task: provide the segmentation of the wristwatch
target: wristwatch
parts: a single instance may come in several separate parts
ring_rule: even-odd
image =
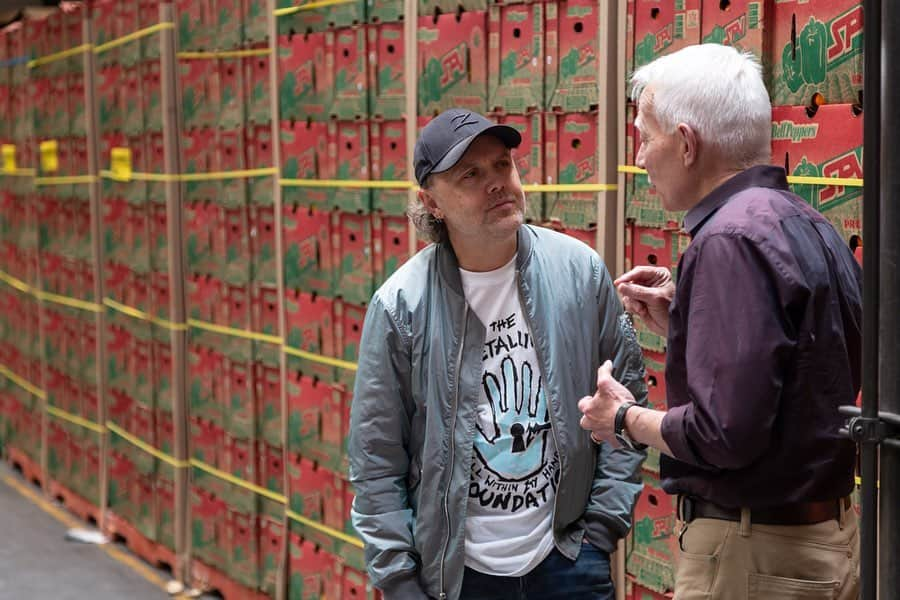
[[[638,403],[631,401],[627,401],[620,405],[616,413],[614,423],[614,432],[616,439],[620,445],[631,450],[641,451],[647,448],[647,445],[631,439],[627,432],[625,425],[625,419],[627,411]]]

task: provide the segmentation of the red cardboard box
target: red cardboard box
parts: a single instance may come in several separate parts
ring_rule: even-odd
[[[227,376],[226,383],[226,392],[229,403],[228,407],[227,432],[236,438],[247,439],[255,439],[256,425],[256,408],[253,390],[251,368],[245,363],[226,359]]]
[[[270,56],[265,55],[261,56],[251,56],[242,58],[243,70],[243,76],[245,88],[244,95],[246,102],[246,120],[249,125],[268,125],[271,121],[270,64]],[[249,49],[267,48],[266,44]]]
[[[372,179],[403,182],[408,180],[406,150],[406,126],[404,120],[390,121],[372,120],[369,125]],[[377,189],[372,191],[372,208],[387,215],[405,215],[408,202],[408,192],[404,189]]]
[[[418,114],[431,115],[451,107],[466,108],[481,113],[485,113],[487,86],[486,12],[464,12],[420,17],[418,23],[419,88],[418,93]]]
[[[675,562],[678,552],[677,534],[675,530],[676,512],[676,499],[661,490],[658,478],[654,474],[643,471],[644,489],[635,507],[632,543],[626,558],[626,571],[635,577],[638,583],[658,592],[664,592],[673,589]]]
[[[333,301],[326,297],[294,290],[286,295],[285,301],[286,319],[286,333],[285,342],[288,347],[327,357],[335,357],[335,338],[333,330]],[[329,366],[315,361],[303,361],[301,369],[311,376],[317,376],[329,382],[334,379],[334,369]]]
[[[634,69],[651,62],[660,56],[672,53],[687,46],[700,43],[700,0],[685,0],[681,2],[661,2],[657,0],[635,0],[634,13]]]
[[[405,112],[405,103],[406,99],[404,69],[405,46],[403,22],[393,22],[367,26],[367,31],[369,51],[372,57],[367,63],[369,75],[368,87],[370,115],[374,118],[389,120],[403,119]]]
[[[374,283],[376,288],[380,285],[404,263],[409,259],[409,236],[411,225],[408,218],[404,216],[399,217],[383,215],[376,211],[373,215],[374,239]]]
[[[254,366],[254,387],[256,398],[256,404],[260,410],[259,427],[259,434],[262,440],[273,446],[282,446],[281,382],[279,366],[257,362]]]
[[[329,385],[312,376],[302,374],[299,370],[290,369],[288,375],[287,389],[289,414],[288,443],[291,452],[298,452],[318,443],[320,436],[320,420],[322,411],[326,405],[331,389]]]
[[[299,121],[282,120],[280,138],[282,163],[282,177],[289,179],[324,179],[335,178],[334,154],[329,151],[328,143],[329,139],[327,123],[308,120]],[[328,209],[333,191],[326,188],[310,188],[286,186],[282,188],[284,205],[293,204],[307,206],[316,206],[321,210]]]
[[[225,395],[222,373],[224,368],[224,357],[218,352],[213,349],[191,344],[189,352],[190,411],[191,419],[197,418],[220,429],[224,427],[226,420],[226,408],[223,402]]]
[[[275,241],[275,218],[273,205],[265,205],[249,204],[250,243],[251,261],[251,280],[274,285],[276,278]]]
[[[334,58],[329,45],[330,36],[323,32],[292,32],[287,35],[279,35],[278,53],[280,80],[279,87],[280,113],[283,120],[297,120],[310,117],[316,120],[325,120],[332,102],[334,86]]]
[[[336,261],[335,284],[334,290],[336,296],[342,298],[346,301],[358,304],[368,302],[373,292],[374,277],[372,255],[372,223],[370,214],[355,214],[334,212],[332,216],[332,251]]]
[[[764,50],[766,19],[764,1],[756,0],[734,0],[726,3],[719,0],[702,0],[701,15],[701,38],[704,43],[715,43],[729,45],[743,51],[750,51],[762,60]]]
[[[490,110],[518,114],[544,110],[544,67],[545,63],[544,34],[544,3],[526,4],[496,5],[489,8],[489,95],[488,106]]]
[[[314,542],[302,538],[292,532],[289,536],[290,559],[289,576],[289,597],[292,599],[311,600],[323,597],[326,582],[333,579],[336,558],[324,550],[320,549]]]
[[[597,171],[597,152],[596,113],[577,113],[559,114],[547,113],[545,117],[545,175],[549,183],[571,184],[584,183],[600,183]],[[597,224],[596,194],[588,192],[547,193],[545,199],[547,220],[558,222],[567,227],[587,229]]]
[[[328,32],[328,36],[333,36],[332,50],[335,73],[334,78],[334,97],[329,111],[330,117],[344,120],[349,120],[367,117],[368,112],[367,101],[368,97],[367,36],[365,27],[351,27]]]
[[[844,178],[862,178],[863,142],[863,116],[857,114],[852,105],[822,105],[812,117],[804,107],[777,107],[773,109],[772,162],[785,167],[789,176],[833,177]],[[861,237],[863,187],[794,184],[791,189],[823,214],[835,227],[844,240],[850,242],[854,236]]]
[[[182,94],[182,105],[184,129],[188,131],[199,129],[216,127],[218,122],[218,113],[221,100],[221,88],[219,78],[218,65],[216,60],[202,59],[180,59],[179,66],[179,72]]]
[[[672,243],[672,232],[662,229],[643,227],[634,227],[632,242],[632,264],[636,266],[653,265],[669,268],[673,267],[672,258],[673,254]]]
[[[289,290],[303,290],[315,293],[330,294],[333,288],[334,269],[331,214],[317,207],[294,204],[285,204],[283,217],[285,254],[284,261],[285,287]]]
[[[370,144],[368,123],[364,121],[331,121],[328,126],[329,154],[333,159],[335,170],[333,178],[340,180],[370,180],[369,155]],[[347,212],[366,213],[371,210],[371,191],[367,189],[357,189],[337,188],[332,195],[332,204],[336,209]]]
[[[544,93],[548,110],[563,112],[581,112],[595,110],[598,104],[598,64],[611,58],[601,54],[600,39],[599,5],[591,0],[558,0],[546,3],[547,63]]]
[[[826,0],[813,3],[800,0],[784,0],[773,4],[771,52],[768,60],[771,79],[769,87],[773,105],[810,105],[815,94],[822,94],[826,103],[861,103],[863,79],[863,16],[862,3],[858,0]]]

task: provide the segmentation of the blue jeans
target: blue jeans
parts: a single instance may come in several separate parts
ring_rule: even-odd
[[[518,577],[506,577],[487,575],[468,568],[465,569],[460,600],[613,600],[615,596],[610,573],[609,555],[585,541],[575,562],[571,561],[554,548],[548,556],[528,574]]]

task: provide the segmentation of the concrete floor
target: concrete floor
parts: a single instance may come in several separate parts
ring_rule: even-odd
[[[106,600],[127,598],[131,600],[157,600],[169,598],[163,588],[168,579],[168,575],[149,566],[128,552],[123,546],[112,544],[100,546],[67,541],[63,538],[70,527],[87,527],[56,504],[43,498],[39,489],[24,480],[4,462],[0,461],[0,565],[0,599]]]

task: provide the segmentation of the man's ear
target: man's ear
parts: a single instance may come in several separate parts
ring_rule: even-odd
[[[680,151],[683,161],[684,167],[691,167],[698,161],[699,141],[696,133],[691,126],[684,123],[679,123],[677,128],[680,138]]]
[[[422,188],[417,191],[418,199],[433,216],[438,219],[443,218],[442,213],[438,207],[433,193],[427,189]]]

